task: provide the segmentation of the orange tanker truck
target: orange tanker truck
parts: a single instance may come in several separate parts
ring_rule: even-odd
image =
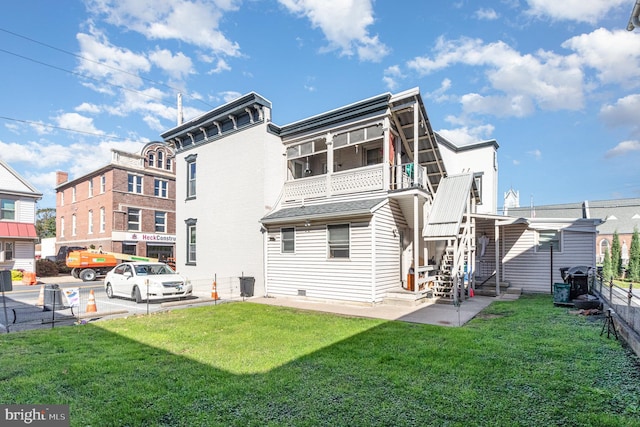
[[[99,277],[103,277],[114,267],[118,264],[124,261],[138,261],[157,262],[159,259],[127,254],[86,250],[69,252],[66,259],[66,265],[71,269],[71,274],[74,278],[78,278],[84,281],[92,281]]]

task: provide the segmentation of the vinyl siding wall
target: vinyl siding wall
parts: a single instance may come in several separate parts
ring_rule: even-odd
[[[375,212],[374,219],[375,228],[374,232],[375,238],[375,259],[374,264],[375,272],[374,282],[375,284],[373,298],[374,302],[381,302],[388,291],[400,289],[402,285],[401,280],[401,253],[399,231],[394,237],[394,230],[400,230],[406,226],[399,207],[397,203],[393,200],[389,203],[384,205]]]
[[[502,280],[509,282],[511,286],[520,287],[525,292],[536,292],[551,293],[551,283],[563,283],[559,268],[579,266],[595,266],[595,233],[566,230],[562,231],[562,252],[553,252],[553,267],[551,267],[551,255],[549,251],[536,252],[536,231],[527,229],[524,225],[503,227],[501,243],[503,257]]]

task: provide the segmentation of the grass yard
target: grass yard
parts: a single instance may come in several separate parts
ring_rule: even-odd
[[[107,321],[78,326],[0,335],[0,402],[4,404],[70,404],[71,426],[503,426],[640,426],[640,361],[617,341],[600,336],[603,320],[569,314],[568,309],[553,306],[551,296],[524,296],[513,302],[495,302],[462,329],[339,316],[243,302],[177,310],[155,315]]]

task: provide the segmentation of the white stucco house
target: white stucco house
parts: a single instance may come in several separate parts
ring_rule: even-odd
[[[401,296],[416,301],[429,297],[456,298],[467,295],[461,290],[491,281],[542,290],[537,269],[530,281],[522,280],[520,260],[544,250],[545,238],[557,238],[558,227],[594,239],[596,228],[585,224],[571,226],[496,214],[498,181],[497,142],[492,140],[459,146],[433,131],[418,88],[395,94],[385,93],[283,126],[271,123],[271,102],[253,92],[161,134],[176,149],[177,195],[177,250],[177,269],[196,276],[236,277],[241,274],[256,277],[256,294],[379,304]],[[564,253],[572,248],[567,233],[561,233]]]
[[[23,270],[29,272],[35,272],[35,245],[38,238],[35,227],[36,215],[36,202],[42,198],[42,194],[38,191],[6,163],[0,159],[0,270]]]

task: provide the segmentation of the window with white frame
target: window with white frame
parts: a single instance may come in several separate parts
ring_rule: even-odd
[[[60,191],[60,205],[63,206],[64,206],[65,200],[64,195],[64,191]]]
[[[0,255],[2,255],[1,261],[11,261],[13,260],[14,250],[14,242],[10,241],[0,241]]]
[[[64,237],[65,233],[65,221],[64,217],[61,217],[60,220],[60,226],[59,235],[60,237]]]
[[[72,216],[72,228],[71,233],[72,231],[72,236],[76,236],[77,216],[74,213]]]
[[[100,233],[104,233],[105,232],[106,220],[106,214],[105,209],[106,208],[102,207],[100,209],[99,227]]]
[[[138,194],[143,194],[142,176],[134,174],[128,174],[128,192]]]
[[[88,234],[93,234],[93,212],[94,211],[90,210],[88,212]]]
[[[191,155],[186,157],[187,169],[187,198],[196,198],[196,155]]]
[[[148,166],[150,167],[154,167],[155,165],[155,154],[153,153],[149,153],[148,156]]]
[[[562,252],[562,232],[558,230],[536,230],[536,252],[547,252],[552,250],[552,248],[554,252]]]
[[[75,203],[76,201],[76,188],[74,185],[72,188],[72,203]]]
[[[128,208],[127,213],[127,231],[140,231],[141,219],[141,214],[140,209],[134,208]]]
[[[166,212],[156,211],[155,214],[155,231],[158,233],[166,233],[166,222],[167,216]]]
[[[197,248],[196,243],[196,224],[197,220],[192,218],[188,218],[185,222],[187,229],[187,245],[186,252],[187,250],[186,264],[195,265],[196,261],[196,252]]]
[[[94,187],[93,182],[93,178],[90,178],[88,182],[88,196],[89,198],[93,197]]]
[[[9,220],[15,220],[15,200],[7,199],[0,199],[0,219]]]
[[[164,164],[164,154],[162,151],[158,151],[157,156],[157,168],[163,168]]]
[[[168,196],[168,181],[163,180],[159,179],[155,179],[154,182],[154,195],[157,197],[167,198]]]
[[[288,228],[281,228],[281,253],[295,253],[295,228],[292,227]]]
[[[350,228],[349,224],[327,225],[328,253],[329,258],[349,258],[350,253]]]
[[[102,174],[100,178],[100,193],[103,194],[106,192],[106,175]]]

